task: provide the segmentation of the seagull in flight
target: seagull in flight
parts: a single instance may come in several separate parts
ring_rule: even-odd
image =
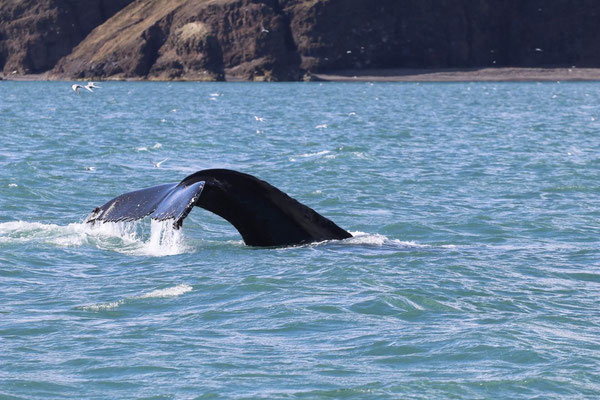
[[[84,86],[79,84],[74,84],[73,83],[72,88],[79,96],[80,92],[80,89],[83,88],[93,93],[94,92],[93,89],[102,87],[98,86],[93,82],[88,82],[87,85]]]
[[[165,158],[165,159],[159,162],[155,163],[153,162],[154,167],[156,168],[160,168],[161,164],[163,164],[166,160],[167,162],[168,158]]]
[[[93,82],[88,82],[86,86],[84,86],[88,91],[93,92],[92,88],[102,88],[99,86],[95,85],[95,83]]]
[[[93,82],[88,82],[87,85],[84,86],[85,89],[93,93],[93,88],[102,88],[99,86],[95,85],[95,83]]]
[[[261,33],[270,33],[270,31],[263,26],[261,24]]]

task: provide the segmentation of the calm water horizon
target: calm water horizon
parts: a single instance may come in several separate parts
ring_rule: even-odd
[[[96,92],[73,93],[70,82],[1,82],[0,96],[0,399],[251,399],[342,398],[350,399],[445,398],[599,398],[600,392],[600,82],[545,83],[292,83],[102,82]],[[191,173],[206,168],[231,168],[262,178],[354,234],[351,239],[284,248],[245,247],[238,232],[223,219],[196,207],[178,232],[151,221],[90,226],[82,222],[91,210],[123,192],[180,180]]]

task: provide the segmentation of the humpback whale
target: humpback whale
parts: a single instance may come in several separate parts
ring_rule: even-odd
[[[232,224],[241,235],[245,244],[251,246],[287,246],[327,240],[350,238],[351,234],[307,206],[294,199],[270,184],[251,175],[227,169],[209,169],[200,171],[188,176],[178,183],[164,184],[123,194],[94,209],[86,218],[86,223],[130,221],[136,220],[149,216],[155,220],[162,221],[172,219],[174,228],[178,230],[194,206],[203,208],[220,216]]]

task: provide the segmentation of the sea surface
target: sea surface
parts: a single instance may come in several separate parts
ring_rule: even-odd
[[[594,399],[600,397],[600,83],[185,83],[101,82],[95,92],[73,93],[70,82],[4,82],[0,82],[0,393],[2,399],[533,399]],[[91,226],[82,222],[92,209],[125,192],[180,180],[196,170],[229,167],[264,179],[354,234],[354,238],[285,248],[246,247],[236,229],[217,216],[197,207],[185,221],[182,232],[152,221]]]

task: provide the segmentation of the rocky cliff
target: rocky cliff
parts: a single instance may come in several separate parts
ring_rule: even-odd
[[[21,74],[28,73],[40,73],[53,68],[59,59],[66,55],[96,27],[134,0],[87,0],[83,1],[51,0],[0,0],[0,70],[7,72],[16,71]]]
[[[293,44],[285,16],[279,11],[277,1],[227,0],[146,0],[132,3],[96,29],[77,46],[71,54],[61,60],[54,70],[57,75],[79,77],[104,77],[127,78],[215,80],[223,79],[226,71],[233,76],[245,80],[295,80],[299,78],[300,59]]]
[[[454,1],[422,0],[0,0],[0,68],[5,72],[36,73],[51,70],[51,76],[58,78],[168,79],[217,80],[228,78],[248,80],[297,80],[310,73],[352,68],[445,68],[512,66],[600,66],[600,23],[600,2],[593,0],[530,0],[522,3],[509,0]]]

